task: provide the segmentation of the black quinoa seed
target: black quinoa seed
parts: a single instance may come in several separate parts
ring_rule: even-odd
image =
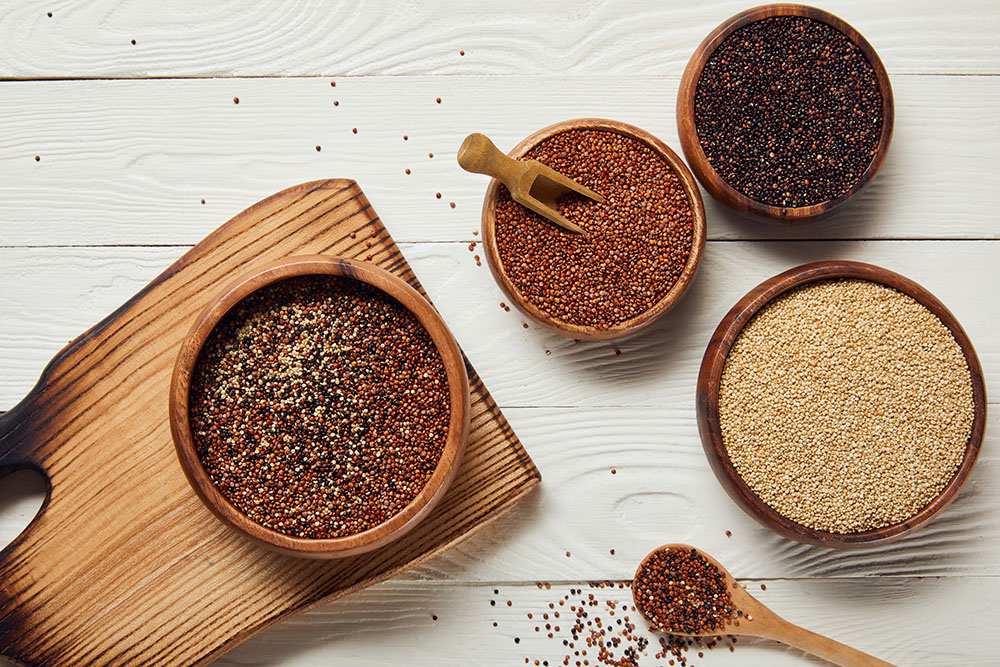
[[[715,171],[730,186],[751,199],[774,206],[801,207],[827,202],[849,191],[867,170],[878,148],[881,131],[883,101],[874,69],[860,48],[842,33],[826,23],[802,17],[775,17],[758,20],[734,32],[717,47],[704,66],[696,88],[694,108],[695,124],[701,146]]]

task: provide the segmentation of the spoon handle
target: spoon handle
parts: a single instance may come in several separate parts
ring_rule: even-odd
[[[854,648],[781,619],[781,623],[774,623],[766,634],[767,638],[771,638],[802,650],[842,667],[895,667],[891,664]]]
[[[491,176],[500,180],[513,191],[516,184],[514,177],[524,168],[524,164],[513,159],[501,152],[489,138],[479,133],[474,133],[467,136],[460,147],[457,154],[457,161],[464,170],[475,173]]]

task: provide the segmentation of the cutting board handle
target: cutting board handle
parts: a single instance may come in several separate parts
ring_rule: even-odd
[[[35,446],[31,443],[35,440],[24,426],[28,422],[25,418],[37,390],[37,386],[28,396],[8,412],[0,413],[0,474],[22,468],[33,468],[44,474],[40,463],[35,456]]]

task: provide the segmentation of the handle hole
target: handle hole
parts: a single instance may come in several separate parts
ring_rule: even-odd
[[[30,468],[23,468],[14,470],[0,471],[0,545],[7,546],[23,533],[39,514],[48,496],[49,486],[47,479],[40,471]]]

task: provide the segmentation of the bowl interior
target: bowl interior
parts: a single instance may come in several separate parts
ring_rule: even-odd
[[[180,462],[189,481],[203,502],[221,519],[260,544],[287,554],[319,558],[344,557],[377,548],[403,535],[415,526],[441,498],[457,472],[468,434],[470,403],[468,380],[461,352],[440,316],[430,303],[404,281],[383,270],[358,261],[318,256],[302,256],[266,264],[236,280],[225,289],[206,307],[182,344],[172,378],[170,405],[171,430]],[[214,328],[230,310],[251,293],[285,279],[311,275],[329,275],[362,282],[387,294],[414,315],[429,334],[443,361],[449,385],[450,415],[447,439],[437,465],[429,481],[410,503],[386,521],[363,532],[342,537],[317,539],[298,537],[279,532],[255,522],[233,505],[212,482],[197,453],[190,425],[189,396],[192,377],[201,350]]]
[[[558,123],[542,129],[528,136],[510,151],[509,157],[520,159],[537,144],[551,137],[570,130],[597,130],[617,133],[646,144],[668,163],[679,178],[691,207],[693,236],[690,254],[682,273],[670,290],[653,306],[641,314],[612,327],[602,328],[575,324],[552,317],[526,299],[507,274],[497,248],[495,211],[501,183],[494,178],[487,187],[482,214],[482,237],[487,263],[496,281],[508,299],[537,323],[557,333],[580,340],[610,340],[630,335],[650,325],[676,305],[690,285],[701,259],[706,236],[704,206],[698,186],[684,161],[661,140],[640,128],[616,121],[596,118],[581,118]]]
[[[824,10],[799,4],[772,4],[749,9],[730,18],[710,33],[694,52],[683,74],[677,100],[677,120],[682,149],[697,178],[713,197],[730,207],[742,212],[789,223],[811,222],[824,217],[854,197],[870,184],[881,168],[891,142],[894,120],[894,102],[888,74],[876,51],[860,32],[844,20]],[[858,46],[873,68],[882,97],[882,127],[876,152],[867,168],[850,189],[835,198],[811,205],[799,207],[785,207],[767,204],[751,198],[734,188],[719,175],[708,160],[699,138],[694,117],[695,94],[704,67],[718,47],[734,32],[748,25],[768,17],[805,17],[830,25]]]
[[[714,472],[730,496],[753,518],[784,536],[801,542],[840,548],[857,547],[894,541],[923,525],[950,503],[968,478],[979,452],[985,427],[986,399],[981,366],[970,340],[956,319],[936,297],[912,280],[883,268],[858,262],[826,261],[803,265],[771,278],[749,292],[727,314],[717,328],[706,351],[698,378],[697,401],[699,428],[704,448]],[[836,278],[856,278],[883,284],[910,296],[937,316],[953,335],[967,362],[972,381],[974,408],[973,424],[961,463],[953,477],[935,499],[907,520],[881,528],[857,533],[834,533],[812,529],[790,520],[763,502],[747,485],[732,464],[722,439],[718,410],[719,388],[726,359],[733,344],[744,327],[756,313],[782,294],[807,283]]]

